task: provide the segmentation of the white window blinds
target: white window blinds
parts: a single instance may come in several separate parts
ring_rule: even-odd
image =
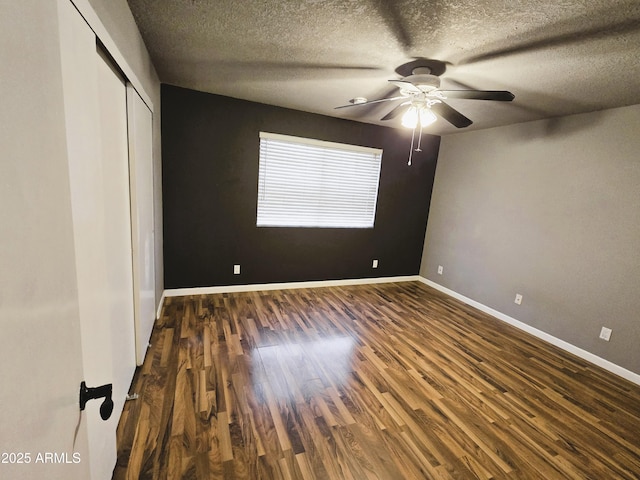
[[[257,208],[257,226],[300,227],[368,228],[373,228],[376,208],[382,150],[261,132]]]

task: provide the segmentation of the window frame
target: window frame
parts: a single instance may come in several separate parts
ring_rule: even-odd
[[[256,227],[261,228],[340,228],[369,229],[375,226],[382,163],[383,149],[266,132],[261,131],[260,135]],[[320,178],[330,173],[329,181],[355,179],[352,190],[346,192],[326,182],[327,177],[315,184],[311,182],[303,196],[298,193],[297,200],[306,199],[313,186],[317,187],[318,195],[315,207],[309,202],[300,202],[296,204],[286,204],[283,195],[290,200],[295,197],[295,189],[289,190],[280,185],[280,201],[265,201],[266,192],[269,186],[278,187],[277,179],[292,184],[297,179],[309,180],[314,172]],[[326,202],[329,197],[337,206],[338,215],[332,216]],[[295,169],[286,161],[304,160],[306,166]],[[280,168],[280,176],[269,177],[269,160],[272,168]],[[294,178],[286,179],[286,175],[281,175],[284,168],[292,168]],[[268,157],[268,147],[280,148],[279,154]],[[341,168],[339,164],[350,156],[350,168]],[[275,210],[280,207],[279,212],[267,216],[267,210]],[[351,214],[351,223],[342,215]],[[358,204],[360,209],[345,210]],[[296,145],[300,146],[301,153],[295,152]],[[363,200],[353,204],[352,199]],[[303,220],[304,212],[309,215]],[[332,150],[336,154],[328,155]],[[321,161],[320,165],[313,161]]]

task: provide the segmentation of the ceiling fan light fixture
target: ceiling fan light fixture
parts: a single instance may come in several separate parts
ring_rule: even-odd
[[[420,144],[423,128],[434,123],[437,119],[437,117],[431,109],[429,104],[417,103],[419,104],[412,104],[402,117],[402,125],[412,129],[411,149],[409,154],[408,165],[412,165],[412,158],[414,150],[414,143],[419,124],[419,126],[417,147],[415,149],[416,152],[421,152]]]
[[[418,125],[422,128],[432,124],[437,120],[437,116],[431,110],[428,106],[422,105],[419,106],[413,105],[403,114],[401,122],[403,126],[414,130]]]
[[[421,127],[425,127],[434,123],[437,119],[437,117],[431,109],[427,107],[424,107],[419,110],[419,118]]]
[[[415,129],[418,123],[419,117],[418,108],[413,104],[404,114],[401,120],[401,124],[405,127],[412,129]]]

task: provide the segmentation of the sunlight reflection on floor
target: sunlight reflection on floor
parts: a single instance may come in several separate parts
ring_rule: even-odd
[[[255,348],[251,352],[251,359],[254,388],[260,391],[259,384],[265,381],[269,383],[276,397],[290,397],[296,393],[305,397],[311,394],[310,389],[325,388],[329,386],[341,386],[347,382],[353,369],[354,339],[348,336],[340,336],[320,340],[286,343]]]

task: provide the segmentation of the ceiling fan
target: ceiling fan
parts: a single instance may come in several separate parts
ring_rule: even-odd
[[[431,66],[412,66],[409,75],[397,80],[388,80],[400,89],[398,96],[368,101],[365,97],[357,97],[351,100],[349,104],[336,107],[338,109],[356,106],[367,105],[390,101],[405,100],[380,119],[384,120],[391,120],[403,114],[403,125],[415,128],[418,122],[423,127],[433,122],[439,116],[458,128],[465,128],[474,122],[446,103],[447,98],[458,99],[504,101],[512,101],[515,97],[511,92],[500,90],[441,90],[439,77]]]
[[[515,97],[511,92],[500,90],[440,90],[440,76],[444,71],[446,67],[444,62],[424,59],[417,59],[397,68],[396,72],[403,76],[398,80],[388,80],[399,89],[399,95],[370,101],[363,97],[357,97],[351,100],[349,104],[336,107],[338,109],[356,106],[368,105],[391,101],[404,100],[380,119],[384,121],[390,120],[402,115],[402,125],[413,130],[408,165],[411,165],[416,133],[419,126],[418,144],[414,151],[421,152],[420,145],[423,128],[436,121],[439,116],[458,128],[463,128],[473,124],[472,120],[465,116],[445,102],[448,98],[457,99],[504,101],[512,101]]]

